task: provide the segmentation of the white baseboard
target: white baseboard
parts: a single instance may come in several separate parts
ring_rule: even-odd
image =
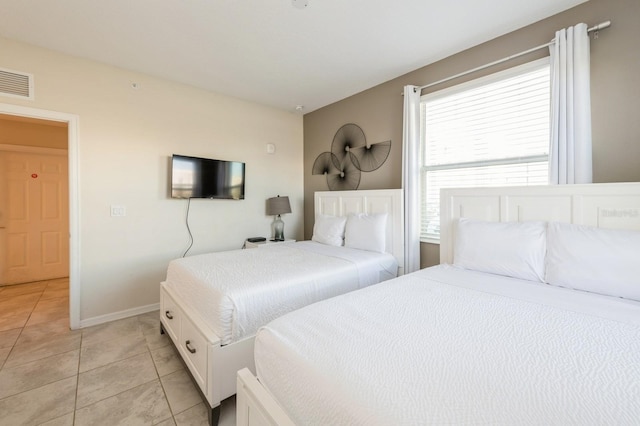
[[[80,328],[84,328],[92,326],[101,324],[112,321],[126,318],[142,314],[156,310],[159,310],[160,304],[158,303],[148,305],[125,310],[82,320],[80,322]]]

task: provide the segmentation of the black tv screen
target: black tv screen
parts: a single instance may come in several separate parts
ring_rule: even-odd
[[[193,198],[226,199],[244,199],[245,173],[245,163],[241,162],[217,160],[179,155],[173,154],[172,159],[171,182],[171,197],[184,199]]]

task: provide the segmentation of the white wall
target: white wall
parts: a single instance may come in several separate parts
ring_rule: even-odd
[[[35,100],[29,101],[0,96],[1,103],[51,110],[79,116],[80,288],[80,320],[86,324],[98,317],[157,303],[159,299],[159,282],[164,279],[168,261],[181,256],[189,242],[184,220],[188,201],[170,199],[168,195],[169,175],[169,158],[173,153],[246,162],[246,200],[192,200],[189,222],[196,241],[189,254],[240,248],[246,236],[269,236],[272,217],[265,216],[265,199],[279,194],[290,196],[293,213],[284,216],[286,238],[303,239],[303,129],[302,116],[171,82],[0,38],[0,67],[34,74]],[[110,205],[125,205],[127,217],[110,217]],[[266,154],[266,143],[276,144],[276,155]]]

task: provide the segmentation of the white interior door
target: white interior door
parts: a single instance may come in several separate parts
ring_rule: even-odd
[[[4,273],[0,274],[1,284],[10,284],[42,280],[69,276],[69,228],[68,195],[68,163],[67,152],[53,153],[58,150],[46,150],[47,153],[3,152],[4,161],[5,201],[5,220],[4,238],[6,257],[4,261]]]

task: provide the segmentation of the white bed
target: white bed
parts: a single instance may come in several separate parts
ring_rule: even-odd
[[[484,272],[444,264],[294,311],[261,328],[256,338],[255,355],[258,380],[246,370],[238,374],[237,418],[239,425],[290,424],[635,424],[640,416],[640,267],[634,259],[640,258],[640,234],[603,232],[619,250],[608,269],[593,265],[608,255],[597,247],[592,250],[601,258],[589,259],[589,243],[564,246],[565,242],[600,236],[601,230],[530,221],[557,221],[603,228],[640,230],[640,184],[601,184],[558,187],[449,190],[442,192],[442,221],[441,260],[471,267],[474,259],[486,257],[477,267]],[[489,228],[500,246],[500,226],[512,226],[509,221],[522,221],[520,229],[545,229],[537,253],[542,252],[543,262],[536,256],[527,256],[527,266],[548,268],[541,273],[551,283],[495,275],[511,268],[510,253],[477,252],[471,257],[464,254],[464,246]],[[572,269],[577,282],[562,282]],[[492,221],[488,222],[459,221],[460,217]],[[529,241],[521,239],[514,247],[516,252]],[[520,267],[515,274],[532,272]],[[610,290],[615,296],[599,294]]]
[[[199,255],[170,261],[164,287],[178,294],[191,309],[200,314],[202,320],[220,339],[222,345],[227,345],[254,335],[258,328],[281,315],[314,302],[379,283],[397,276],[398,264],[396,258],[390,254],[327,245],[311,241],[303,241],[294,243],[276,244],[263,249],[239,250]]]
[[[354,214],[365,215],[362,219],[378,218],[381,245],[379,252],[310,241],[276,244],[261,248],[207,254],[173,260],[168,267],[166,280],[161,283],[161,327],[170,337],[210,406],[210,422],[216,424],[219,413],[220,401],[236,393],[235,379],[237,370],[245,367],[254,370],[253,345],[256,330],[261,326],[286,313],[309,304],[347,292],[363,288],[394,277],[401,273],[404,261],[402,190],[319,192],[315,194],[315,210],[319,223],[323,216],[326,224],[338,217],[346,217]],[[348,223],[342,232],[350,232]]]

